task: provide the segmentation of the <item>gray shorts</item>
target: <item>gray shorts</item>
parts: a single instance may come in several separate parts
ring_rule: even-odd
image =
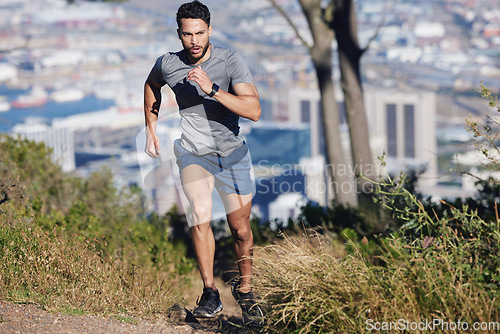
[[[236,193],[240,195],[255,194],[255,185],[251,159],[248,147],[245,142],[226,157],[224,157],[216,153],[201,155],[196,155],[186,150],[180,145],[179,140],[175,140],[174,145],[174,153],[177,159],[176,162],[179,168],[180,172],[189,165],[195,164],[200,166],[213,175],[215,183],[215,188],[219,193],[226,194]]]

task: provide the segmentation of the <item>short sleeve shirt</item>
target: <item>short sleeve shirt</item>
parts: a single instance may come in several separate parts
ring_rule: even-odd
[[[191,65],[186,57],[184,49],[178,52],[168,53],[158,58],[151,72],[152,78],[159,84],[163,85],[167,84],[175,94],[181,118],[181,133],[180,144],[186,150],[194,154],[200,155],[215,153],[225,157],[242,144],[243,140],[239,133],[239,116],[228,109],[215,99],[210,97],[202,91],[198,84],[193,81],[187,80],[187,73],[195,67],[200,66],[207,74],[213,83],[215,83],[223,90],[231,93],[233,85],[240,83],[253,83],[253,78],[248,67],[241,57],[233,51],[227,49],[216,47],[212,45],[209,59],[200,65]]]

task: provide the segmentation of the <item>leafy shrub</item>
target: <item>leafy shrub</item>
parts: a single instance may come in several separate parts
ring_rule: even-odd
[[[59,234],[56,228],[53,232],[44,231],[36,222],[33,215],[29,216],[18,215],[17,219],[0,211],[0,255],[3,259],[0,265],[0,289],[3,297],[18,302],[37,302],[50,310],[77,311],[81,313],[108,314],[129,314],[147,316],[165,312],[180,298],[168,276],[159,272],[154,276],[133,267],[128,268],[116,263],[112,257],[104,256],[97,246],[99,244],[94,240],[76,238],[68,234]],[[15,203],[8,203],[7,205],[16,212]]]
[[[431,331],[437,333],[464,331],[480,331],[484,333],[497,333],[500,329],[500,224],[497,202],[499,198],[499,181],[494,179],[480,180],[481,194],[478,198],[452,204],[442,201],[437,204],[416,194],[408,177],[402,175],[395,180],[382,181],[377,187],[374,198],[382,210],[382,215],[392,220],[386,233],[359,240],[360,234],[351,223],[342,230],[343,240],[332,238],[329,232],[285,238],[284,242],[266,246],[256,254],[256,286],[268,311],[266,331],[280,333],[356,333],[373,332],[375,322],[383,332],[399,333]],[[500,121],[495,117],[490,117],[486,124],[468,123],[469,128],[478,139],[478,149],[489,161],[483,168],[498,171]],[[332,220],[329,211],[306,207],[303,214],[311,225],[328,226]],[[500,113],[500,103],[483,85],[482,93]],[[339,242],[348,242],[343,252],[339,250]],[[379,262],[373,260],[375,255]]]
[[[158,292],[165,293],[165,287],[178,284],[177,289],[190,283],[185,277],[186,272],[194,270],[194,260],[186,257],[186,246],[169,242],[169,231],[171,224],[181,224],[181,218],[174,210],[162,217],[146,215],[143,196],[138,188],[117,189],[114,185],[112,174],[106,170],[93,174],[86,179],[65,173],[49,159],[50,151],[42,144],[0,135],[0,218],[3,222],[4,244],[19,248],[24,240],[40,236],[37,248],[50,247],[60,243],[63,250],[71,254],[56,253],[59,257],[51,256],[50,264],[60,267],[59,261],[79,269],[81,263],[71,263],[85,257],[95,260],[97,255],[103,265],[95,270],[109,271],[109,289],[118,289],[121,282],[128,282],[129,278],[144,289],[158,288]],[[37,291],[36,286],[44,284],[44,271],[37,272],[45,267],[36,265],[26,272],[26,278],[15,274],[18,270],[1,273],[5,287],[13,291]],[[48,298],[37,297],[39,302],[46,301],[67,289],[63,280],[56,280]],[[38,254],[36,249],[32,249],[31,259],[48,259]],[[73,255],[72,247],[82,252]],[[84,293],[86,291],[73,289],[73,293]],[[72,307],[81,307],[80,302]],[[4,248],[7,253],[12,248]],[[116,279],[117,275],[121,275],[122,279]],[[76,296],[73,301],[84,296]],[[24,239],[15,236],[22,234]],[[48,233],[46,238],[42,233]],[[134,297],[137,301],[142,299]]]
[[[500,321],[499,289],[497,283],[487,283],[486,276],[490,280],[498,275],[498,252],[495,259],[481,252],[488,250],[497,252],[500,242],[498,237],[492,234],[473,241],[457,234],[444,218],[433,223],[443,225],[444,234],[434,237],[385,237],[380,239],[378,252],[381,265],[374,265],[354,243],[349,246],[357,252],[347,255],[340,250],[341,245],[318,234],[284,238],[284,242],[265,247],[257,253],[255,261],[255,285],[268,310],[266,331],[280,333],[358,333],[369,332],[369,325],[375,322],[396,322],[401,318],[410,323],[417,323],[439,319],[450,322],[461,321],[471,325],[476,322],[491,323]],[[469,228],[483,226],[483,222],[474,213],[453,209],[448,216],[449,221],[460,221]],[[425,214],[417,212],[417,222],[424,222]],[[389,332],[407,332],[409,328],[399,327]],[[436,327],[433,332],[442,333],[446,331]],[[495,333],[498,328],[483,333]],[[487,263],[488,259],[493,260],[493,264]],[[487,271],[496,266],[494,272]]]

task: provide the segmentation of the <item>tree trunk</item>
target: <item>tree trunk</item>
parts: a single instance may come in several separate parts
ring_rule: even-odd
[[[339,130],[339,112],[336,100],[334,94],[334,86],[332,74],[332,52],[333,32],[322,18],[321,0],[298,0],[309,24],[315,45],[312,45],[309,50],[316,70],[321,99],[323,127],[325,135],[325,142],[327,150],[327,171],[329,178],[332,182],[332,186],[335,199],[338,204],[349,206],[356,206],[356,192],[351,175],[343,171],[348,170],[346,161],[342,146]]]
[[[378,216],[379,212],[371,197],[373,186],[371,180],[375,180],[378,174],[374,164],[370,145],[368,124],[361,82],[360,69],[360,60],[364,51],[358,46],[356,18],[352,0],[333,0],[333,15],[330,25],[335,34],[338,46],[339,63],[341,74],[341,83],[344,94],[346,117],[348,123],[351,147],[353,169],[356,176],[356,182],[358,206],[364,213],[369,226],[369,232],[383,231],[385,228]]]
[[[352,0],[334,0],[334,14],[331,23],[331,27],[334,31],[338,45],[338,52],[341,75],[341,83],[344,94],[346,117],[348,123],[351,145],[353,169],[357,176],[361,175],[371,179],[377,175],[373,165],[373,158],[370,145],[368,124],[362,89],[360,73],[360,60],[363,52],[359,46],[357,38],[357,32],[355,12]],[[370,193],[371,187],[371,183],[365,179],[358,177],[357,180],[358,190],[358,194],[363,195]]]

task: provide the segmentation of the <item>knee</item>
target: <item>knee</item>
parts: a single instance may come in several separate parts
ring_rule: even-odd
[[[191,203],[192,210],[194,219],[197,224],[208,222],[211,220],[211,215],[212,205],[211,200],[203,199],[194,199]]]
[[[250,227],[247,223],[246,225],[233,229],[232,228],[232,233],[233,237],[236,242],[248,242],[253,240],[253,237],[252,232]]]
[[[204,223],[200,224],[197,224],[191,227],[191,231],[192,237],[196,236],[204,238],[207,234],[211,230],[210,223]]]

